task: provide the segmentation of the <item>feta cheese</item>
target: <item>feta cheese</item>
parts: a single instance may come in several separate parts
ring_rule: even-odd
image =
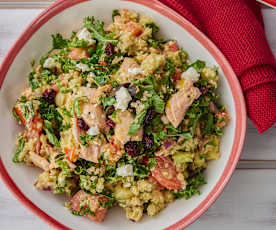
[[[96,76],[95,73],[91,72],[88,74],[88,77],[94,78]]]
[[[123,110],[123,111],[127,109],[128,105],[132,98],[129,93],[127,89],[125,87],[121,87],[116,93],[115,96],[117,103],[115,105],[115,109],[119,109]]]
[[[98,126],[92,126],[92,128],[91,126],[87,132],[87,134],[91,136],[95,136],[99,134],[100,134],[100,130],[99,130]]]
[[[90,70],[90,67],[89,69],[88,65],[82,63],[78,63],[77,65],[76,63],[76,67],[82,71],[82,72],[86,72]]]
[[[77,38],[80,40],[83,40],[88,42],[90,46],[91,45],[96,43],[97,42],[93,39],[92,38],[91,33],[85,28],[84,28],[77,34]]]
[[[196,70],[195,68],[191,67],[189,67],[186,71],[181,74],[181,78],[185,79],[186,80],[191,80],[193,82],[197,82],[199,79],[200,75]]]
[[[133,166],[131,164],[127,164],[125,165],[120,167],[116,169],[117,176],[118,175],[124,177],[133,175]]]
[[[44,69],[45,68],[51,69],[56,67],[56,61],[54,60],[55,59],[50,57],[46,59],[43,65]]]
[[[133,67],[135,68],[128,68],[128,73],[135,75],[140,74],[144,73],[143,72],[142,68],[138,67]]]

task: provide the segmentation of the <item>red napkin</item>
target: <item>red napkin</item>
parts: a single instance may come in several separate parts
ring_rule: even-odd
[[[173,9],[179,13],[191,22],[209,37],[225,55],[239,79],[242,87],[247,105],[248,115],[260,133],[271,127],[276,121],[276,61],[269,46],[265,35],[263,21],[259,4],[254,0],[158,0]]]

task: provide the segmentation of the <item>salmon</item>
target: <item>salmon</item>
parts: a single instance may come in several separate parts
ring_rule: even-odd
[[[87,50],[88,49],[82,48],[72,48],[68,55],[66,56],[69,58],[75,60],[79,60],[85,58],[85,59],[89,58],[89,56]]]
[[[185,81],[180,89],[177,93],[173,94],[171,98],[169,100],[166,106],[166,110],[165,111],[168,119],[172,124],[175,128],[177,128],[184,118],[186,112],[194,101],[195,100],[201,95],[200,90],[196,87],[193,86],[193,82],[188,80],[185,80]]]
[[[83,86],[79,88],[78,93],[80,96],[84,96],[88,98],[89,102],[93,104],[98,103],[100,102],[100,98],[105,94],[103,93],[107,93],[111,91],[112,87],[111,85],[105,85],[98,88],[94,88],[84,87]]]
[[[98,163],[98,160],[100,156],[101,152],[101,146],[96,144],[91,144],[87,147],[85,146],[81,146],[81,151],[79,155],[79,157],[88,161],[95,162],[93,163]]]
[[[99,92],[96,88],[80,87],[78,91],[78,93],[80,96],[84,96],[88,98],[89,102],[94,104],[95,103],[99,102],[99,98],[100,98]]]
[[[123,31],[126,31],[131,33],[132,35],[137,36],[141,35],[143,31],[141,26],[138,24],[132,21],[129,22],[123,26]]]
[[[46,159],[31,151],[30,150],[29,157],[30,155],[30,160],[31,160],[33,164],[46,171],[50,170],[49,169],[50,164],[49,163]]]
[[[128,133],[130,126],[131,122],[134,120],[134,116],[130,112],[126,110],[127,111],[117,111],[116,118],[117,122],[114,130],[115,136],[116,139],[123,145],[127,142],[131,140],[132,141],[141,141],[143,136],[143,130],[142,128],[139,130],[137,132],[134,136],[129,136]]]
[[[88,206],[91,211],[94,212],[94,215],[90,214],[88,217],[93,220],[97,222],[102,222],[104,219],[108,209],[108,207],[104,207],[104,204],[109,200],[107,197],[100,195],[93,195],[85,193],[83,190],[80,190],[72,197],[70,206],[71,210],[77,211],[81,213],[85,210],[87,206]]]
[[[116,74],[115,72],[116,79],[120,84],[129,83],[130,83],[136,78],[140,78],[141,76],[141,74],[137,74],[137,75],[130,72],[129,73],[129,69],[138,68],[139,68],[139,66],[137,62],[132,58],[127,58],[129,57],[125,58],[124,59],[124,60],[120,67],[120,68]]]
[[[84,103],[82,109],[82,117],[86,123],[89,127],[96,126],[102,131],[106,133],[109,131],[109,127],[106,123],[106,116],[103,110],[101,105],[96,104]]]
[[[81,150],[78,156],[79,157],[88,161],[91,161],[95,163],[98,163],[98,159],[99,159],[101,151],[101,147],[104,143],[105,145],[105,140],[103,143],[99,143],[97,142],[97,138],[93,139],[93,143],[88,146],[85,146],[81,145],[80,135],[85,135],[86,133],[85,131],[80,129],[78,125],[78,118],[74,118],[73,122],[72,131],[74,137],[77,143],[80,145],[81,149]]]
[[[167,43],[163,46],[165,46],[165,50],[167,50],[171,52],[177,52],[179,49],[176,41],[171,41]]]

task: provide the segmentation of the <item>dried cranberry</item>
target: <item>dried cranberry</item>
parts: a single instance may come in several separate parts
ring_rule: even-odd
[[[55,98],[57,93],[56,92],[54,89],[49,89],[51,90],[46,89],[42,94],[42,99],[46,101],[50,104],[54,104],[55,102]]]
[[[82,118],[78,118],[78,127],[83,130],[86,131],[90,128],[89,127],[86,123]]]
[[[107,56],[112,56],[114,53],[114,47],[110,42],[108,43],[107,44],[105,48],[105,52]]]
[[[147,156],[143,156],[142,160],[141,158],[141,163],[146,166],[148,166],[149,161],[149,157]]]
[[[135,141],[128,141],[124,146],[125,150],[131,157],[135,157],[139,155],[141,151],[139,147],[137,142]]]
[[[131,96],[135,96],[136,94],[136,90],[137,90],[135,85],[131,85],[128,87],[128,91]]]
[[[109,118],[106,122],[108,126],[112,127],[110,128],[115,128],[116,124],[110,119]]]
[[[150,135],[144,135],[142,141],[143,144],[145,148],[146,149],[148,150],[152,148],[154,144],[154,140],[153,135],[149,134]]]
[[[207,93],[208,92],[208,88],[204,86],[200,87],[200,90],[203,95]]]
[[[144,125],[148,125],[153,118],[155,117],[156,113],[154,110],[154,108],[153,110],[152,108],[148,110],[145,117],[144,124]]]
[[[125,83],[124,82],[123,87],[128,88],[130,85],[130,83]]]

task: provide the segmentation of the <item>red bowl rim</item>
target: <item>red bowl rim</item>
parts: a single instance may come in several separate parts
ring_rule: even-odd
[[[224,56],[219,50],[207,37],[188,21],[176,12],[156,0],[149,1],[147,0],[124,0],[138,3],[148,7],[156,11],[177,23],[195,37],[212,55],[220,66],[226,77],[232,92],[234,100],[236,112],[236,119],[234,139],[230,157],[229,158],[223,172],[215,186],[204,200],[191,212],[183,218],[174,224],[166,228],[168,230],[179,230],[188,226],[203,214],[216,200],[223,190],[226,185],[229,181],[233,173],[240,156],[245,138],[246,128],[246,109],[243,94],[238,80],[230,65]],[[0,67],[0,90],[1,88],[5,77],[14,59],[25,44],[40,27],[57,14],[66,9],[77,4],[89,0],[59,0],[51,5],[35,18],[16,41],[5,57]],[[23,194],[23,193],[17,186],[8,173],[4,165],[0,155],[0,176],[2,180],[6,185],[10,191],[19,201],[36,215],[56,229],[71,229],[67,226],[66,226],[44,212]]]

